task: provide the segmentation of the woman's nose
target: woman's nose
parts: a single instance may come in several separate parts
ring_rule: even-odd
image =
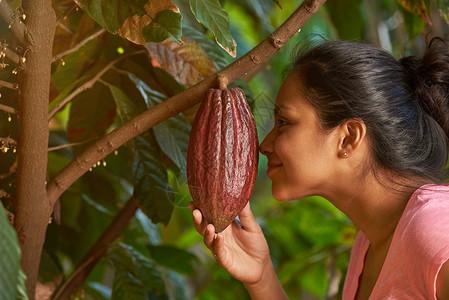
[[[268,134],[262,142],[259,147],[261,154],[267,156],[273,152],[273,146],[274,134],[273,130],[268,133]]]

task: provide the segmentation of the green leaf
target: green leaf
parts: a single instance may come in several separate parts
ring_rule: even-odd
[[[161,239],[159,231],[157,226],[151,222],[150,221],[146,215],[139,209],[138,209],[135,216],[143,231],[146,235],[148,237],[148,241],[152,244],[153,244],[157,245],[161,243]]]
[[[186,161],[188,144],[190,133],[190,125],[183,115],[179,114],[153,127],[155,136],[158,143],[164,152],[176,165],[180,170],[186,179],[187,178]],[[166,100],[166,96],[157,92],[151,88],[142,81],[133,75],[129,74],[130,79],[134,82],[143,97],[149,108],[161,103]]]
[[[412,14],[419,17],[426,23],[430,25],[431,25],[431,21],[429,16],[428,14],[426,2],[428,0],[397,0],[398,3],[406,10]]]
[[[183,34],[197,42],[203,49],[213,61],[217,69],[220,70],[226,67],[230,62],[230,60],[226,59],[230,56],[224,56],[224,51],[208,38],[205,34],[194,29],[190,27],[183,27]]]
[[[410,40],[414,40],[416,36],[418,36],[426,26],[426,23],[419,17],[405,10],[404,8],[400,7],[404,20],[404,23],[407,34]]]
[[[143,28],[143,35],[147,42],[161,42],[170,37],[173,41],[180,43],[181,42],[182,28],[182,16],[178,13],[169,10],[165,10],[158,13],[151,23]]]
[[[174,197],[172,189],[168,182],[168,178],[166,169],[163,163],[163,158],[161,150],[157,143],[152,129],[138,136],[133,140],[136,153],[133,171],[135,175],[134,194],[142,211],[155,223],[161,222],[168,223],[173,209],[173,199]],[[126,95],[122,90],[112,85],[108,85],[115,101],[120,115],[123,121],[127,121],[140,113],[137,107]]]
[[[150,253],[151,257],[159,264],[178,272],[186,274],[193,274],[194,272],[193,264],[198,261],[198,258],[193,254],[189,252],[173,246],[165,245],[158,246],[148,246]]]
[[[116,270],[116,276],[119,275],[119,281],[117,281],[118,287],[127,282],[133,287],[127,293],[141,298],[142,294],[138,294],[134,295],[134,287],[140,287],[143,293],[151,291],[158,295],[165,295],[165,284],[163,280],[162,275],[155,264],[149,259],[137,251],[132,246],[121,243],[111,248],[109,259],[113,264]],[[129,299],[127,298],[120,298],[117,296],[125,296],[113,287],[113,294],[119,299]],[[115,278],[114,280],[114,286],[115,284]]]
[[[26,295],[25,282],[23,274],[20,265],[20,259],[21,251],[18,242],[16,233],[8,221],[3,205],[0,205],[0,284],[0,293],[3,299],[15,299],[19,296],[20,299],[27,299]]]
[[[132,273],[128,271],[122,266],[116,265],[114,278],[113,283],[111,299],[114,300],[121,300],[125,299],[130,300],[146,300],[146,294],[143,285],[137,277]]]
[[[91,89],[85,91],[74,98],[71,106],[67,137],[69,142],[79,142],[97,138],[103,135],[113,122],[115,117],[115,104],[108,91],[107,87],[101,84],[97,84]],[[77,153],[86,147],[87,146],[74,148]]]
[[[449,0],[434,0],[436,1],[436,5],[438,9],[439,9],[442,16],[444,20],[448,23],[449,23]]]
[[[190,5],[191,9],[197,20],[207,28],[212,31],[215,37],[218,44],[233,57],[236,57],[236,45],[229,28],[229,20],[228,15],[224,9],[221,6],[218,0],[190,0]]]
[[[143,44],[149,41],[159,41],[164,39],[170,37],[176,41],[180,41],[181,33],[181,25],[182,17],[179,13],[178,7],[169,0],[147,1],[149,0],[136,0],[132,1],[122,0],[111,1],[105,0],[76,0],[77,4],[93,19],[101,26],[113,34],[117,34],[136,44]],[[151,29],[152,34],[148,34],[148,28]]]
[[[162,223],[167,224],[173,210],[174,195],[171,187],[168,182],[168,178],[161,151],[152,132],[147,132],[134,139],[134,147],[136,150],[136,156],[133,170],[135,174],[134,195],[137,199],[140,207],[145,214],[155,223]]]
[[[362,36],[364,28],[364,24],[360,10],[359,0],[340,0],[338,1],[329,1],[325,4],[328,9],[331,20],[337,31],[340,38],[344,40],[360,40]]]
[[[163,280],[161,272],[157,268],[157,267],[153,262],[130,246],[125,244],[119,244],[132,258],[134,266],[135,273],[144,285],[147,291],[154,291],[158,295],[162,295],[165,291],[165,284]]]

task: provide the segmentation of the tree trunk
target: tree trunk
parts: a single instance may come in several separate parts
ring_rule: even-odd
[[[56,19],[51,0],[23,0],[22,5],[26,17],[25,22],[30,38],[28,45],[24,45],[24,69],[19,72],[19,87],[20,91],[18,120],[19,128],[19,136],[16,201],[15,206],[15,227],[17,231],[22,252],[21,264],[27,279],[27,289],[30,299],[34,299],[35,288],[39,269],[40,258],[51,208],[48,201],[46,190],[47,151],[49,134],[48,123],[48,105],[51,70],[52,48],[55,31]]]

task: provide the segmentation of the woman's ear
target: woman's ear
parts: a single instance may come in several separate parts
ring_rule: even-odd
[[[365,139],[366,133],[366,125],[362,120],[354,118],[355,119],[350,119],[341,124],[339,127],[340,136],[338,153],[340,157],[344,158],[352,156],[360,147]]]

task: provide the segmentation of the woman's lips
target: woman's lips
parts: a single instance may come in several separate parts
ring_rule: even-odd
[[[280,163],[268,163],[267,166],[268,167],[267,171],[267,175],[269,175],[269,173],[271,173],[274,169],[279,167],[283,165]]]

